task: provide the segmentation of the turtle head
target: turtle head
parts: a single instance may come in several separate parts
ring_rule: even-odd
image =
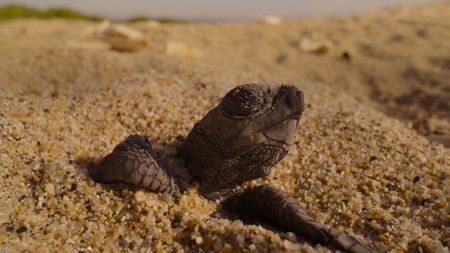
[[[304,108],[303,93],[291,85],[284,85],[274,86],[255,84],[245,84],[232,89],[225,95],[220,104],[208,112],[194,127],[179,150],[180,155],[188,166],[189,171],[196,177],[200,184],[199,191],[205,196],[213,199],[224,194],[235,186],[244,182],[269,175],[272,167],[286,155],[294,139],[299,121]]]
[[[140,149],[146,150],[150,152],[152,152],[152,147],[150,142],[146,136],[144,135],[138,135],[134,134],[136,135],[131,135],[127,137],[124,141],[115,147],[114,151],[122,151],[126,150],[131,147],[134,147]]]
[[[304,106],[304,101],[303,92],[291,85],[284,85],[274,86],[254,84],[246,84],[237,87],[228,92],[224,97],[220,105],[221,111],[224,117],[232,119],[236,122],[240,122],[241,127],[238,137],[238,143],[242,146],[246,146],[263,143],[268,144],[292,144],[299,120],[303,112]]]

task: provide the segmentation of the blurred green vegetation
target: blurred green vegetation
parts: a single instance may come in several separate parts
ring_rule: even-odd
[[[131,22],[137,22],[148,21],[152,20],[157,21],[161,23],[184,23],[188,21],[174,19],[164,18],[155,19],[151,19],[147,17],[143,16],[138,16],[133,18],[132,18],[126,21]]]
[[[0,21],[13,19],[20,18],[43,18],[41,19],[50,18],[55,18],[78,19],[88,20],[95,21],[99,21],[103,19],[100,17],[89,15],[85,15],[69,9],[63,8],[53,8],[45,10],[41,10],[24,6],[18,5],[10,5],[8,6],[0,7]]]
[[[0,6],[0,21],[21,18],[37,18],[42,19],[53,18],[80,19],[94,21],[99,21],[105,19],[97,16],[82,14],[78,12],[65,8],[52,8],[45,10],[41,10],[34,8],[24,6],[20,5],[10,5],[6,6]],[[134,22],[154,20],[163,23],[183,23],[187,21],[171,19],[151,19],[144,16],[140,16],[127,20],[129,22]]]

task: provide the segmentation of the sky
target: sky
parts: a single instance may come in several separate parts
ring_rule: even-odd
[[[352,13],[368,9],[385,7],[394,5],[436,2],[436,0],[219,0],[102,0],[0,0],[0,5],[19,4],[40,8],[57,7],[65,7],[77,10],[87,14],[91,14],[114,19],[125,19],[137,16],[145,16],[153,18],[171,18],[187,20],[200,20],[223,21],[247,20],[252,19],[266,15],[276,15],[286,19],[293,19],[314,16],[334,15]]]

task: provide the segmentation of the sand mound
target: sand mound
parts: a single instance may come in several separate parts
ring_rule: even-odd
[[[431,143],[408,125],[384,115],[370,106],[389,112],[391,103],[373,98],[374,87],[388,101],[413,89],[405,84],[423,86],[420,78],[410,83],[402,70],[412,67],[428,82],[435,79],[433,89],[434,101],[447,103],[448,81],[445,60],[449,58],[448,44],[437,36],[448,36],[448,24],[435,16],[448,13],[450,4],[425,7],[405,8],[353,17],[307,21],[269,26],[262,24],[194,24],[147,26],[143,23],[134,26],[149,37],[150,48],[133,53],[111,51],[87,32],[96,24],[76,21],[17,21],[0,24],[0,91],[0,130],[0,186],[0,250],[7,252],[23,250],[44,251],[189,251],[288,251],[330,251],[322,246],[312,246],[291,234],[227,219],[216,210],[217,204],[198,197],[194,187],[177,199],[172,199],[121,184],[108,185],[96,184],[87,175],[86,164],[105,155],[126,136],[133,133],[147,134],[162,156],[173,157],[177,135],[185,136],[193,125],[232,87],[245,82],[293,83],[304,91],[307,105],[295,143],[287,157],[277,165],[271,176],[248,184],[266,182],[276,185],[301,202],[315,219],[366,240],[381,249],[405,251],[424,249],[430,252],[445,252],[444,246],[448,246],[448,224],[450,151],[439,144]],[[298,41],[305,36],[311,39],[332,41],[333,47],[325,54],[312,54],[298,49]],[[166,54],[165,45],[172,39],[202,51],[202,59]],[[445,107],[435,110],[439,120],[447,112]],[[440,60],[422,63],[421,56]],[[340,58],[344,49],[350,57]],[[426,110],[418,105],[417,113]],[[444,67],[434,68],[436,61]],[[371,40],[367,34],[380,40]]]

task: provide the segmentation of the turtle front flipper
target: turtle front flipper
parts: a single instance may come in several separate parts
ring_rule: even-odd
[[[281,191],[270,185],[262,185],[250,189],[240,194],[234,195],[224,201],[223,206],[225,210],[236,213],[241,217],[255,219],[266,222],[273,225],[292,232],[309,240],[314,243],[329,244],[333,245],[342,250],[354,253],[374,253],[379,251],[373,249],[345,233],[316,222],[305,211],[298,203],[295,199],[289,197]]]
[[[171,194],[179,192],[178,187],[174,180],[160,165],[157,160],[153,157],[151,145],[146,136],[138,135],[131,135],[115,147],[112,153],[111,153],[104,158],[97,168],[90,172],[91,177],[97,182],[106,183],[117,181],[124,182],[141,187],[154,192],[163,192]]]

